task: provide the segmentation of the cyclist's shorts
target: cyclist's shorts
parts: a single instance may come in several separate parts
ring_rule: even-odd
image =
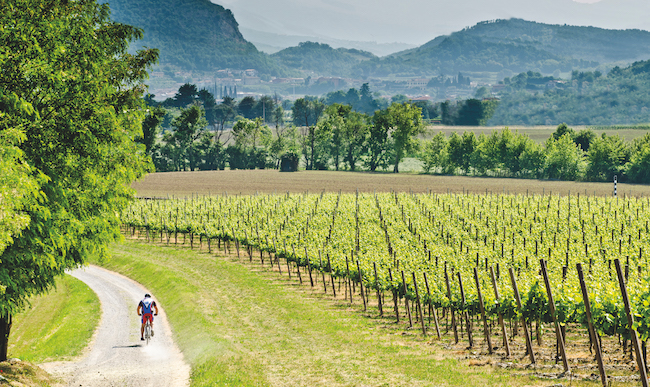
[[[150,313],[144,313],[142,316],[142,323],[144,324],[147,320],[152,323],[153,321],[153,315]]]

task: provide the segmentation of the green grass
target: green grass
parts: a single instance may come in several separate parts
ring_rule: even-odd
[[[71,359],[80,355],[89,342],[100,319],[100,303],[95,293],[82,282],[71,276],[65,275],[57,280],[55,289],[47,294],[35,297],[30,300],[31,306],[21,313],[15,316],[10,338],[8,352],[9,357],[13,357],[32,362],[40,362]]]
[[[260,270],[258,265],[249,265],[183,248],[150,245],[128,241],[123,244],[112,246],[112,260],[103,264],[106,268],[117,271],[142,283],[151,290],[168,315],[176,341],[192,368],[192,386],[326,385],[331,386],[376,385],[404,386],[529,385],[552,384],[527,377],[512,378],[512,374],[489,367],[470,367],[446,355],[416,332],[390,328],[390,322],[361,313],[357,305],[351,309],[345,302],[334,300],[275,273]]]

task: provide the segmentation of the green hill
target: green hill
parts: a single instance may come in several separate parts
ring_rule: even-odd
[[[479,37],[486,41],[500,42],[507,41],[522,45],[531,44],[541,50],[548,51],[560,56],[604,63],[621,62],[629,63],[650,58],[650,32],[635,29],[627,30],[610,30],[601,28],[564,25],[552,25],[527,21],[520,19],[509,19],[490,22],[483,22],[463,31],[467,35]]]
[[[447,36],[438,37],[417,48],[397,53],[387,57],[366,61],[357,65],[356,71],[366,76],[411,75],[424,75],[435,76],[441,73],[472,72],[497,72],[508,70],[516,73],[530,70],[550,74],[556,71],[566,72],[576,69],[590,69],[606,63],[627,64],[637,60],[650,58],[650,32],[637,30],[609,30],[592,27],[581,27],[561,25],[551,25],[515,19],[479,23],[474,26]]]
[[[573,125],[624,125],[650,122],[650,110],[647,105],[650,100],[650,61],[639,61],[624,69],[616,67],[605,76],[597,72],[574,72],[572,79],[567,81],[558,80],[530,72],[520,74],[510,79],[505,79],[506,87],[502,92],[501,100],[494,114],[488,122],[488,125],[556,125],[563,122]]]
[[[132,45],[132,49],[144,46],[160,48],[160,62],[161,66],[170,65],[181,70],[189,70],[208,71],[226,68],[239,69],[255,68],[262,74],[277,75],[285,74],[284,70],[265,54],[258,51],[253,44],[244,39],[238,28],[238,24],[230,10],[206,0],[111,0],[109,4],[115,21],[139,27],[144,30],[144,38]]]
[[[347,77],[352,76],[352,68],[359,63],[371,59],[378,58],[373,54],[362,50],[341,48],[335,49],[326,44],[310,42],[302,42],[298,46],[287,48],[271,55],[271,57],[275,59],[281,64],[294,69],[316,71],[319,75],[330,76],[336,76]]]

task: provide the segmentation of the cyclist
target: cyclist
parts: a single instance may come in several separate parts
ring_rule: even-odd
[[[158,314],[158,309],[155,301],[151,297],[151,295],[147,293],[144,297],[144,299],[139,302],[137,310],[138,315],[142,316],[141,325],[141,340],[144,341],[144,335],[145,323],[149,320],[151,327],[151,336],[153,337],[154,333],[153,328],[153,316]],[[155,310],[155,314],[152,315],[152,309]]]

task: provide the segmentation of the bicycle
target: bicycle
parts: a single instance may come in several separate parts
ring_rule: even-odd
[[[145,324],[144,336],[147,346],[152,336],[151,333],[152,331],[151,324],[149,320],[147,320]]]

